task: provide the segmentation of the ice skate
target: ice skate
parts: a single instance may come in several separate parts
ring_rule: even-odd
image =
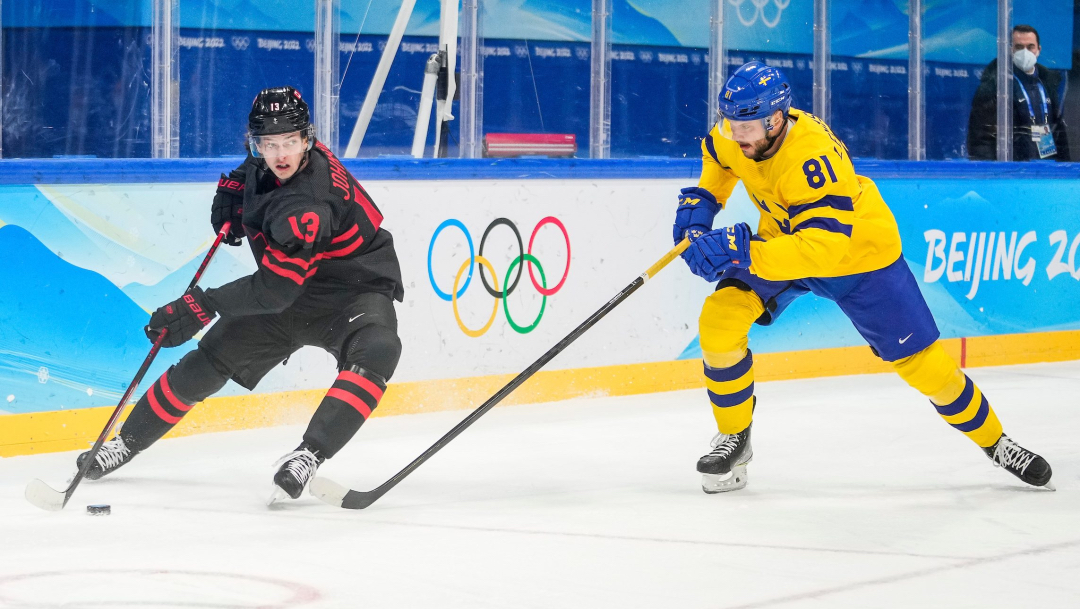
[[[87,471],[85,477],[90,480],[96,480],[114,471],[132,459],[137,453],[128,448],[120,435],[103,444],[95,456],[94,462]],[[86,451],[77,457],[77,467],[81,468],[90,451]]]
[[[1026,483],[1033,486],[1045,487],[1050,490],[1056,490],[1050,482],[1052,471],[1047,461],[1039,455],[1020,446],[1003,433],[995,445],[983,449],[996,466],[1000,466]]]
[[[325,460],[318,451],[303,443],[294,451],[284,456],[275,465],[279,467],[274,476],[274,490],[268,502],[269,505],[283,499],[287,496],[293,499],[298,499],[313,477],[319,465]]]
[[[705,493],[710,494],[733,491],[744,488],[748,481],[746,465],[752,460],[753,453],[750,441],[750,426],[745,431],[730,435],[720,433],[716,434],[710,443],[712,450],[700,458],[697,464],[697,471],[702,473],[702,488]]]

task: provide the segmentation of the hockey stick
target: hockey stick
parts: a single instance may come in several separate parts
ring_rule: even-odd
[[[72,480],[64,491],[57,491],[38,478],[28,484],[25,491],[25,498],[32,504],[46,511],[58,511],[64,508],[92,464],[97,454],[115,426],[127,403],[156,357],[167,334],[167,329],[163,329],[154,343],[135,376],[120,400],[98,438]],[[231,223],[225,222],[187,289],[188,291],[196,286],[224,237],[230,229]]]
[[[351,490],[326,478],[316,477],[310,485],[310,492],[324,502],[348,509],[364,509],[375,502],[512,392],[640,287],[690,246],[690,239],[684,239],[564,338],[469,415],[393,477],[375,489],[367,492]]]

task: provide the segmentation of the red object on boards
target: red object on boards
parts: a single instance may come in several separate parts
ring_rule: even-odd
[[[540,155],[552,157],[573,157],[577,150],[576,134],[538,134],[516,133],[489,133],[484,136],[483,147],[483,156],[488,157],[512,157],[534,155]]]

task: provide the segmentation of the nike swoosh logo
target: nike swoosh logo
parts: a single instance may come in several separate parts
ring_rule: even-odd
[[[912,333],[901,339],[899,339],[899,343],[902,344],[903,344],[914,334]]]
[[[354,321],[356,319],[364,315],[366,313],[362,313],[358,315],[351,318],[349,318],[348,323],[350,323]]]

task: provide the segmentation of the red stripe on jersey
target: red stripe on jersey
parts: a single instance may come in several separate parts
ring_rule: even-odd
[[[353,188],[356,202],[362,206],[369,220],[377,232],[384,218],[376,209],[370,200],[364,194],[361,190],[354,185]]]
[[[147,395],[151,408],[156,415],[165,422],[169,424],[174,425],[180,421],[181,417],[171,415],[165,411],[156,398],[154,390],[154,386],[153,385],[147,393]]]
[[[264,254],[262,261],[263,267],[268,269],[278,275],[291,280],[302,286],[305,280],[315,274],[317,268],[313,268],[302,276],[295,272],[278,266],[271,263],[268,257]]]
[[[362,236],[358,236],[354,242],[342,248],[335,250],[330,250],[318,255],[318,258],[333,258],[347,256],[356,250],[359,246],[363,244],[364,240]]]
[[[327,397],[336,398],[348,404],[358,411],[363,416],[365,420],[371,415],[372,409],[358,397],[343,390],[336,388],[330,388],[327,393]]]
[[[315,263],[318,257],[316,255],[316,260],[309,261],[299,258],[289,257],[282,252],[271,247],[267,247],[266,252],[270,254],[280,262],[294,265],[306,271]]]
[[[332,239],[331,242],[332,244],[341,242],[345,241],[349,239],[358,232],[359,228],[357,224],[354,224],[353,227],[341,235]]]
[[[172,391],[168,383],[166,371],[159,380],[160,387],[163,395],[171,406],[182,412],[188,412],[193,406],[193,404],[187,404],[178,399]]]
[[[379,388],[375,383],[366,378],[351,371],[345,370],[340,373],[337,379],[347,381],[359,387],[374,397],[376,401],[380,401],[383,394],[383,389]]]

